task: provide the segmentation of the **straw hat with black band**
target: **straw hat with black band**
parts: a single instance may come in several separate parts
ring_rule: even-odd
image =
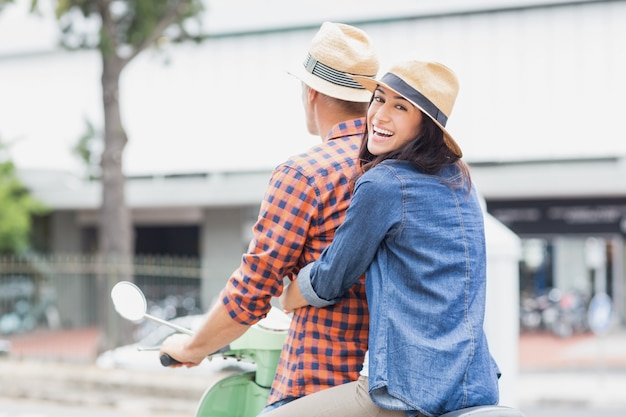
[[[459,89],[459,83],[457,77],[448,67],[436,62],[408,61],[393,66],[380,80],[374,80],[368,77],[355,76],[354,79],[365,87],[369,92],[374,92],[379,85],[394,91],[405,98],[417,107],[437,124],[443,132],[445,145],[458,157],[462,157],[462,152],[460,147],[445,128],[448,118],[452,111]]]
[[[363,31],[355,27],[340,23],[324,22],[311,42],[307,55],[302,65],[298,65],[287,71],[313,89],[328,96],[347,101],[358,102],[369,102],[372,94],[363,87],[351,77],[358,76],[373,79],[379,70],[379,63],[376,52],[370,39]]]

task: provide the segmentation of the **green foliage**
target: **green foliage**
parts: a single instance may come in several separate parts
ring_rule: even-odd
[[[14,2],[14,0],[0,0],[0,13],[4,7],[9,4]]]
[[[98,131],[90,120],[85,119],[85,130],[78,140],[76,144],[72,149],[73,154],[78,157],[85,166],[87,177],[90,179],[96,179],[99,175],[99,158],[102,150],[103,144],[102,132]]]
[[[126,53],[133,55],[149,46],[158,45],[158,39],[165,35],[170,41],[195,40],[200,39],[200,33],[191,33],[188,29],[190,20],[195,19],[195,27],[200,27],[200,15],[204,8],[202,0],[58,0],[56,14],[65,37],[64,42],[66,46],[74,48],[98,48],[103,52],[119,54],[124,47]],[[100,22],[100,33],[94,33],[94,25],[85,25],[85,19]],[[84,19],[80,19],[81,14]]]
[[[16,2],[13,0],[0,0],[0,12],[2,12],[3,8],[6,6]],[[36,10],[37,0],[31,0],[30,8],[31,12],[35,12]]]
[[[23,184],[18,179],[14,165],[8,158],[5,152],[7,147],[0,143],[0,253],[16,253],[27,248],[30,236],[32,215],[43,214],[46,212],[45,206],[34,198]]]

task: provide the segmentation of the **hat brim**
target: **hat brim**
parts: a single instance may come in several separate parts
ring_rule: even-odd
[[[418,104],[409,98],[405,97],[411,103],[422,111],[422,113],[426,115],[442,130],[444,138],[444,142],[449,149],[456,155],[461,158],[463,154],[460,147],[451,135],[445,128],[445,127]],[[370,99],[372,94],[378,86],[382,86],[404,97],[404,95],[388,85],[386,83],[366,77],[358,76],[351,76],[355,81],[364,86],[366,90],[370,93]]]
[[[337,85],[316,76],[308,72],[302,65],[298,66],[297,65],[287,70],[287,73],[295,77],[313,89],[328,96],[345,101],[367,103],[371,100],[372,93],[367,88],[359,89]],[[365,79],[369,77],[361,77]]]

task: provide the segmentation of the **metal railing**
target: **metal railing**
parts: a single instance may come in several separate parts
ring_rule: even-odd
[[[55,329],[59,328],[102,325],[106,318],[98,306],[110,307],[110,299],[107,289],[120,279],[130,279],[142,288],[146,296],[150,313],[168,318],[200,312],[200,292],[201,262],[199,258],[191,258],[152,256],[135,256],[130,263],[117,260],[105,261],[98,257],[76,254],[46,255],[26,254],[18,256],[0,256],[0,335],[31,331],[42,327]]]

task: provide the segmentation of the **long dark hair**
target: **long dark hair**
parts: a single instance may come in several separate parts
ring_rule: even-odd
[[[461,173],[461,180],[450,185],[461,187],[467,182],[471,187],[471,180],[468,165],[448,148],[443,139],[443,131],[427,115],[423,113],[421,134],[400,148],[377,156],[370,153],[367,147],[367,140],[368,134],[367,123],[359,153],[359,158],[361,169],[361,175],[383,161],[390,159],[402,160],[411,162],[421,171],[430,175],[435,175],[445,166],[453,164],[457,165]]]

